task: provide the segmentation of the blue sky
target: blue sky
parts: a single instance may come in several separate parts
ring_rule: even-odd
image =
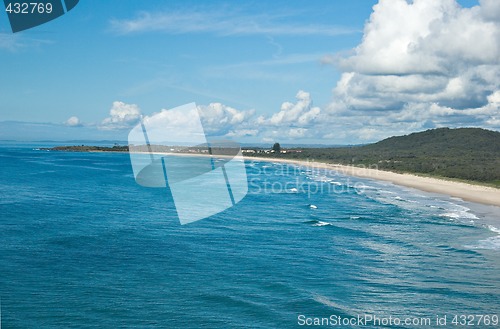
[[[238,2],[216,1],[109,1],[83,0],[71,11],[56,20],[23,32],[12,34],[5,13],[0,19],[0,120],[50,124],[51,129],[30,136],[29,130],[3,130],[0,139],[51,139],[51,133],[60,128],[88,139],[114,136],[122,139],[141,114],[146,115],[195,101],[218,134],[245,142],[270,142],[278,139],[285,142],[350,143],[373,141],[387,136],[441,126],[478,126],[499,130],[498,102],[500,97],[498,72],[498,19],[491,15],[500,8],[493,0],[456,2],[452,0],[378,1],[252,1]],[[449,42],[448,50],[444,48],[443,41]],[[402,41],[405,48],[400,54]]]

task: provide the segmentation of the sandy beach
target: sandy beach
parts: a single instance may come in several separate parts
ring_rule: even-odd
[[[394,184],[413,188],[428,192],[443,194],[469,201],[489,205],[500,206],[500,189],[484,186],[465,183],[442,179],[428,177],[424,177],[411,174],[402,174],[374,169],[364,168],[342,165],[317,162],[294,160],[274,158],[254,157],[245,157],[245,159],[250,160],[287,163],[316,168],[328,169],[340,172],[347,175],[372,179],[390,182]]]
[[[333,170],[351,176],[360,177],[390,182],[394,184],[413,188],[428,192],[442,194],[462,199],[468,201],[487,205],[500,206],[500,189],[491,187],[449,180],[437,178],[420,176],[409,174],[402,174],[370,168],[366,168],[335,164],[330,164],[321,162],[287,159],[247,156],[243,156],[245,160],[252,161],[275,162],[293,164],[308,167]],[[168,153],[169,155],[184,156],[206,156],[200,154],[178,153]],[[226,157],[232,158],[231,156],[216,155],[221,158]],[[143,152],[134,152],[138,154]],[[157,153],[160,154],[168,154],[166,153]]]

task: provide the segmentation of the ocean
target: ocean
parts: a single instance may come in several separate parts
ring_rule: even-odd
[[[42,144],[24,144],[4,143],[0,148],[0,272],[1,328],[291,328],[316,327],[371,328],[437,328],[453,328],[473,324],[480,328],[498,328],[500,312],[500,208],[468,203],[461,200],[376,181],[351,177],[328,171],[247,159],[246,164],[249,182],[249,194],[233,207],[211,217],[186,225],[179,225],[172,198],[167,189],[141,187],[135,183],[128,153],[83,153],[44,151],[38,149]]]

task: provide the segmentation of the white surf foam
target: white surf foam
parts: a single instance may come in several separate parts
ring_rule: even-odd
[[[312,226],[316,226],[319,227],[324,226],[328,226],[332,224],[330,223],[321,221],[317,221],[319,222],[313,224]]]
[[[498,228],[492,225],[489,225],[487,226],[489,230],[496,233],[500,235],[500,228]]]
[[[446,217],[452,219],[461,219],[476,220],[479,218],[474,214],[469,212],[470,210],[469,208],[457,205],[455,205],[455,207],[450,208],[452,209],[447,209],[448,211],[439,215],[441,217]]]
[[[500,250],[500,228],[498,228],[492,225],[487,225],[486,228],[487,228],[492,232],[496,233],[498,235],[481,240],[479,240],[476,244],[472,245],[467,245],[464,247],[473,249],[492,250]]]
[[[497,250],[500,250],[500,236],[494,236],[496,237],[492,237],[482,240],[478,241],[475,245],[468,245],[464,247],[474,249]]]
[[[451,220],[458,219],[460,218],[460,214],[458,213],[448,212],[450,213],[443,213],[438,216],[442,217],[446,217],[450,219]]]

